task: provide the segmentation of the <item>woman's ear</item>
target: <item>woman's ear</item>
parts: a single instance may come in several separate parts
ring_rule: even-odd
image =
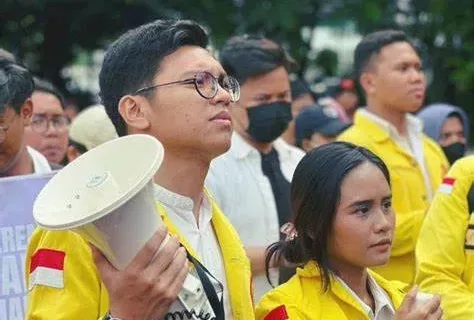
[[[122,118],[126,124],[129,129],[133,132],[141,132],[145,131],[150,127],[151,123],[146,116],[147,110],[150,106],[145,97],[139,96],[126,95],[120,99],[118,106],[118,110]]]

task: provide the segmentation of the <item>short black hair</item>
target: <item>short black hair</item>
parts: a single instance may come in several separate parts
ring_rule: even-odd
[[[24,67],[10,60],[11,59],[0,58],[0,114],[2,114],[7,107],[14,109],[17,114],[20,112],[22,106],[28,98],[30,98],[34,89],[34,84],[32,74]]]
[[[409,39],[405,32],[398,30],[383,30],[374,32],[367,35],[360,41],[356,47],[354,54],[354,70],[357,81],[370,64],[373,58],[380,53],[381,49],[387,46],[396,42],[406,42],[410,44],[414,49],[415,47]]]
[[[315,148],[304,156],[296,168],[291,185],[291,198],[294,226],[297,233],[296,237],[289,241],[280,241],[270,246],[267,251],[266,262],[267,276],[270,261],[275,257],[278,262],[282,258],[291,263],[299,265],[303,265],[310,261],[315,261],[320,269],[323,290],[327,290],[330,286],[330,277],[334,272],[329,264],[328,241],[333,229],[334,220],[341,197],[341,186],[345,177],[353,170],[364,163],[370,163],[379,168],[390,186],[390,177],[388,169],[384,162],[376,155],[365,148],[346,142],[335,142]]]
[[[282,46],[273,41],[260,36],[243,35],[232,37],[226,41],[219,54],[219,58],[222,65],[227,74],[232,76],[238,80],[241,85],[248,79],[252,77],[262,75],[270,72],[282,66],[290,72],[295,65],[295,62]]]
[[[151,23],[143,25],[128,31],[119,37],[107,50],[99,76],[100,93],[103,104],[109,117],[114,125],[119,136],[127,135],[126,125],[118,111],[118,103],[123,96],[133,93],[143,87],[152,85],[156,74],[163,59],[183,46],[198,46],[206,49],[208,42],[208,36],[203,27],[196,22],[188,20],[157,20]]]
[[[64,109],[65,105],[64,101],[65,101],[63,96],[61,92],[50,82],[44,79],[41,79],[37,77],[33,77],[33,78],[35,86],[34,92],[41,92],[50,94],[55,96],[60,102],[62,109]]]

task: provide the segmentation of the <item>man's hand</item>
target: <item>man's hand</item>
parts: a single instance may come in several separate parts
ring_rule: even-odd
[[[138,253],[126,269],[120,271],[114,268],[99,250],[91,246],[95,263],[109,294],[110,304],[110,312],[113,317],[130,320],[162,319],[178,296],[189,270],[188,262],[185,249],[180,246],[177,237],[172,237],[156,256],[161,244],[168,234],[165,227],[159,227],[154,235]]]

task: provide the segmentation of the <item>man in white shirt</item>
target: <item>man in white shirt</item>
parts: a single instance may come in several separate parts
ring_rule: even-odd
[[[290,183],[297,164],[304,155],[302,151],[289,145],[279,138],[292,119],[291,108],[291,91],[288,71],[292,64],[292,60],[278,44],[265,38],[244,36],[230,38],[220,52],[220,60],[227,73],[235,77],[241,85],[241,99],[234,107],[230,109],[235,131],[232,137],[232,146],[229,152],[216,159],[212,163],[206,183],[216,200],[237,230],[246,248],[247,254],[251,261],[254,278],[255,300],[258,301],[261,296],[271,288],[265,276],[265,248],[280,239],[279,228],[289,220],[291,215],[290,194]],[[274,285],[278,282],[278,273],[273,270],[271,276]],[[281,275],[281,282],[289,275]]]
[[[48,280],[26,275],[29,287],[27,319],[116,319],[131,320],[154,319],[196,319],[196,315],[204,319],[248,320],[254,318],[251,296],[250,264],[237,234],[214,201],[204,189],[204,182],[211,160],[230,149],[232,126],[229,109],[239,97],[239,86],[236,80],[227,76],[223,68],[207,49],[208,39],[205,30],[194,21],[158,20],[126,32],[110,46],[105,56],[99,79],[103,104],[119,136],[139,133],[154,136],[162,142],[165,150],[164,160],[154,178],[158,211],[167,229],[160,228],[125,270],[116,270],[97,249],[93,249],[78,235],[72,232],[50,232],[38,229],[33,233],[28,248],[27,265],[31,265],[51,249],[67,257],[64,263],[64,285],[58,288],[51,285]],[[214,295],[205,295],[204,303],[185,309],[178,297],[189,269],[188,257],[196,268],[198,259],[212,276],[210,282],[215,285],[214,277],[221,285],[214,286]],[[156,254],[167,232],[173,235],[160,252]],[[212,310],[206,307],[211,304]]]
[[[3,177],[51,172],[51,168],[46,158],[37,151],[31,148],[26,146],[24,132],[24,128],[29,125],[31,119],[33,107],[31,97],[34,87],[32,76],[27,69],[12,60],[2,56],[0,59],[0,177]]]

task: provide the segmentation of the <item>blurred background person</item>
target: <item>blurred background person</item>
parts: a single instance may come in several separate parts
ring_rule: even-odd
[[[367,35],[358,43],[354,55],[354,68],[367,99],[367,107],[357,110],[353,125],[340,135],[339,139],[367,148],[382,158],[390,171],[393,195],[393,204],[397,224],[391,256],[388,265],[374,269],[387,279],[413,283],[415,273],[415,248],[419,232],[435,191],[439,186],[449,166],[447,159],[438,144],[424,134],[421,121],[411,114],[419,110],[425,99],[426,81],[420,57],[405,33],[397,30],[382,30]]]
[[[474,204],[472,200],[474,177],[474,156],[468,156],[457,161],[447,174],[435,196],[422,227],[416,249],[417,267],[416,282],[424,292],[434,293],[441,295],[444,314],[444,319],[469,320],[474,318],[474,210]]]
[[[307,152],[308,152],[315,148],[335,141],[338,135],[339,135],[351,125],[342,122],[333,111],[328,109],[317,106],[304,109],[295,119],[296,143],[297,146]]]
[[[244,36],[231,37],[222,48],[220,54],[220,60],[223,67],[229,75],[235,77],[241,85],[241,98],[230,110],[234,131],[230,150],[212,161],[206,183],[213,196],[238,232],[251,261],[256,301],[271,288],[265,276],[265,253],[266,247],[280,238],[279,227],[288,222],[291,214],[290,197],[290,183],[296,166],[304,154],[301,150],[284,142],[280,137],[292,119],[289,69],[293,66],[293,62],[280,45],[268,39],[258,36]],[[272,269],[271,276],[275,283],[278,281],[278,270]],[[286,270],[281,270],[281,283],[287,279]]]
[[[68,130],[69,120],[64,111],[64,101],[60,92],[50,83],[42,79],[34,78],[35,88],[32,96],[33,108],[33,112],[30,125],[25,128],[25,137],[27,145],[31,146],[45,156],[50,163],[57,166],[61,164],[65,158],[68,145]]]
[[[440,144],[450,164],[461,158],[466,154],[469,134],[469,119],[465,111],[458,107],[448,104],[441,103],[437,104],[433,104],[428,106],[418,113],[418,117],[423,120],[424,126],[424,131],[427,135]]]
[[[317,102],[323,106],[330,108],[337,112],[337,114],[340,120],[345,123],[352,123],[353,121],[354,115],[359,103],[359,99],[356,90],[356,86],[354,80],[347,78],[337,78],[329,81],[329,84],[327,90],[328,97],[322,98]]]
[[[307,82],[301,78],[297,78],[291,81],[291,92],[292,100],[291,107],[293,120],[288,124],[288,127],[282,135],[281,137],[284,141],[293,146],[297,145],[296,144],[295,129],[295,120],[302,110],[315,104],[315,94],[311,90]]]
[[[11,60],[0,57],[0,177],[1,177],[51,172],[51,168],[46,158],[37,151],[26,145],[24,128],[29,125],[33,111],[33,104],[31,98],[34,88],[34,84],[32,76],[28,70]]]
[[[103,143],[116,138],[117,134],[112,122],[106,113],[104,106],[100,105],[93,105],[80,112],[72,121],[69,127],[69,146],[67,152],[67,158],[68,162],[71,162],[84,153]]]

